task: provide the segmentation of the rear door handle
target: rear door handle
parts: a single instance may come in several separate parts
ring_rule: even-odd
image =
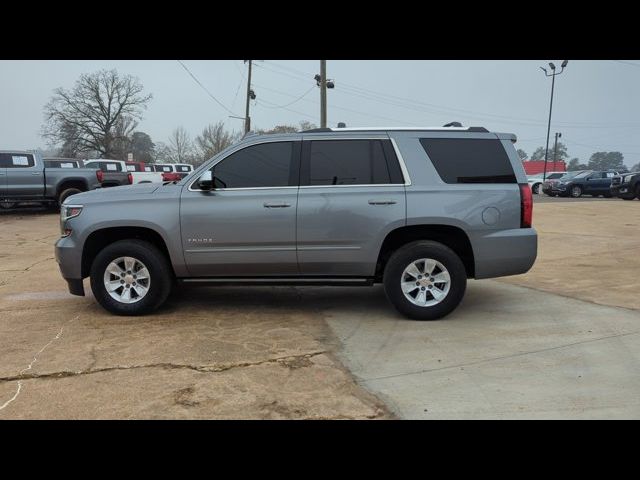
[[[371,205],[392,205],[398,203],[394,200],[370,200],[367,202]]]
[[[30,174],[35,176],[38,175],[38,176],[41,175],[41,172],[33,172]]]
[[[278,202],[280,203],[265,203],[262,205],[266,208],[286,208],[291,206],[291,204],[282,202]]]

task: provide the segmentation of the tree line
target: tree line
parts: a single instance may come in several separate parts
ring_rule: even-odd
[[[143,86],[138,79],[130,75],[121,75],[115,70],[101,70],[97,72],[81,75],[72,89],[57,88],[44,108],[44,122],[41,133],[49,144],[51,155],[68,158],[106,158],[126,160],[131,152],[135,161],[150,163],[189,163],[197,166],[242,138],[242,132],[228,131],[222,121],[208,125],[193,139],[182,125],[175,128],[166,142],[154,142],[150,136],[137,128],[149,103],[153,98],[151,94],[145,94]],[[312,123],[300,122],[299,126],[280,125],[268,130],[257,130],[258,133],[272,133],[293,132],[303,129],[316,128]]]
[[[624,156],[620,151],[600,152],[594,152],[586,163],[581,162],[580,158],[574,157],[569,160],[570,155],[568,154],[566,145],[562,142],[558,142],[554,157],[554,150],[550,148],[548,157],[548,161],[553,161],[554,158],[558,161],[563,161],[567,162],[567,170],[571,171],[580,170],[621,170],[628,169],[624,163]],[[529,159],[527,153],[521,149],[516,150],[521,160],[544,160],[545,156],[545,147],[537,147]],[[640,162],[629,169],[631,171],[640,171]]]

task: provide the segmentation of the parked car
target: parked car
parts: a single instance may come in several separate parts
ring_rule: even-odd
[[[143,183],[161,183],[163,180],[162,176],[160,173],[152,171],[152,169],[147,170],[146,166],[144,162],[124,162],[125,167],[126,171],[130,172],[132,176],[132,184]]]
[[[76,168],[70,169],[45,167],[44,158],[37,152],[13,150],[2,150],[0,154],[0,205],[8,209],[21,202],[37,202],[56,205],[61,203],[70,196],[82,192],[95,189],[100,187],[102,178],[95,170],[86,168]]]
[[[543,173],[532,175],[527,177],[528,182],[534,194],[542,194],[543,176],[545,180],[557,179],[565,175],[568,172],[564,171],[562,172],[547,172],[546,177]]]
[[[548,195],[553,196],[569,196],[577,198],[585,194],[596,196],[611,197],[610,188],[611,180],[618,173],[613,171],[588,171],[571,172],[555,180],[551,180],[543,184],[543,192]]]
[[[613,177],[610,188],[611,195],[627,200],[632,200],[637,197],[640,201],[640,172],[634,172],[630,173],[622,173]]]
[[[192,165],[188,164],[171,164],[174,168],[175,172],[180,175],[180,178],[183,178],[188,175],[194,170]]]
[[[124,162],[119,160],[105,159],[88,159],[83,162],[86,167],[100,169],[103,173],[102,187],[112,187],[116,186],[129,185],[133,183],[133,177],[132,173],[127,171]]]
[[[55,255],[72,294],[84,295],[83,278],[90,277],[95,299],[108,311],[126,316],[151,312],[165,301],[175,280],[182,283],[261,285],[370,285],[383,282],[387,297],[400,312],[411,319],[432,320],[449,314],[462,300],[468,278],[480,279],[525,273],[533,266],[537,251],[537,233],[532,227],[532,193],[514,146],[515,134],[491,133],[482,127],[359,129],[317,129],[287,134],[251,135],[224,150],[177,183],[138,185],[112,192],[96,191],[75,196],[64,204],[61,214],[62,237],[56,242]]]

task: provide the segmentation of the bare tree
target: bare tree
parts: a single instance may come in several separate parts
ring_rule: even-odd
[[[58,88],[44,109],[45,123],[41,134],[53,144],[67,144],[70,150],[74,149],[78,152],[96,151],[103,157],[118,155],[119,134],[127,130],[127,122],[134,122],[141,119],[143,111],[153,96],[143,94],[143,87],[137,78],[128,75],[120,76],[116,70],[101,70],[94,73],[81,75],[72,90]]]
[[[202,132],[202,134],[196,137],[196,142],[198,153],[198,157],[195,163],[199,165],[234,143],[240,139],[241,133],[230,132],[225,129],[223,121],[218,123],[208,125]]]
[[[187,131],[181,126],[173,131],[169,140],[169,143],[171,150],[174,163],[191,163],[193,160],[193,144]]]

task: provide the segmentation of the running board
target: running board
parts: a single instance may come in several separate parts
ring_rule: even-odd
[[[205,278],[181,278],[177,280],[182,283],[208,284],[229,285],[300,285],[327,286],[371,286],[374,282],[374,278],[362,277],[351,278],[347,277],[342,278],[338,277],[234,277],[207,277]]]

